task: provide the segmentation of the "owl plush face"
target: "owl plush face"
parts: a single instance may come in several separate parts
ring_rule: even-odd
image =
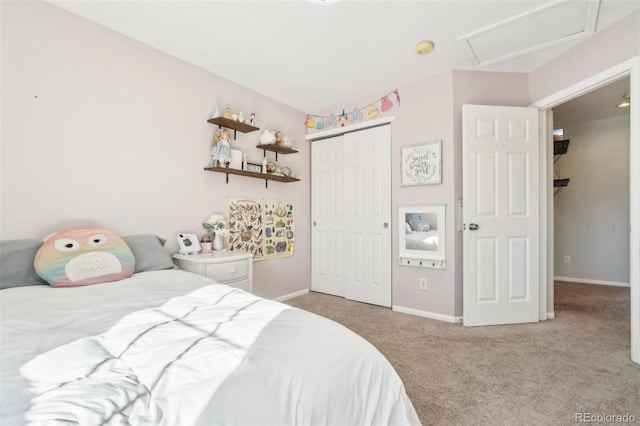
[[[135,259],[130,249],[122,239],[111,231],[102,228],[92,227],[90,228],[75,228],[56,233],[47,239],[37,253],[34,260],[34,267],[38,275],[54,287],[64,287],[88,285],[119,280],[130,277],[134,271]]]

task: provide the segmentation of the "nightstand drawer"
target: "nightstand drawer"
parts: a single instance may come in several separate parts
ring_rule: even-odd
[[[249,275],[249,261],[245,260],[216,264],[210,264],[206,265],[206,276],[222,283],[226,283],[243,279],[247,279]]]
[[[174,261],[180,269],[198,274],[212,279],[220,283],[243,289],[252,292],[253,263],[253,257],[250,253],[225,251],[217,251],[217,252],[193,254],[189,255],[176,253],[173,256]]]

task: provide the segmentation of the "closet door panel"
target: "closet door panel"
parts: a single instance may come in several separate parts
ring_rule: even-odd
[[[312,275],[311,290],[344,297],[345,293],[344,254],[344,226],[343,222],[344,210],[344,170],[343,165],[344,151],[343,136],[339,136],[312,145]]]
[[[345,264],[350,265],[346,270],[345,298],[383,306],[391,307],[391,167],[390,162],[391,150],[390,125],[345,134],[345,161],[349,166],[345,168],[345,195],[347,199],[344,218],[347,246],[345,251],[348,255]]]
[[[312,143],[312,290],[342,296],[354,300],[391,307],[391,152],[390,125],[345,134]]]

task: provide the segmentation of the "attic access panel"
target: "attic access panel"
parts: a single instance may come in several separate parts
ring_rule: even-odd
[[[595,31],[600,1],[571,0],[555,2],[497,23],[475,32],[461,37],[457,40],[462,42],[469,56],[479,66],[489,65],[549,47],[575,39],[593,34]]]

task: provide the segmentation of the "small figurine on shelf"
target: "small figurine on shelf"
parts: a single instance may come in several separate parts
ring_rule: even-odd
[[[268,162],[266,165],[267,174],[268,173],[274,173],[276,169],[276,166],[274,162]]]
[[[274,170],[273,170],[272,174],[285,177],[290,177],[291,175],[291,170],[289,167],[285,166],[274,166]]]
[[[229,167],[228,166],[231,159],[231,151],[230,147],[229,134],[227,129],[219,129],[216,133],[213,140],[211,149],[210,154],[215,163],[217,161],[219,166]]]
[[[259,142],[261,145],[272,144],[276,141],[276,135],[275,131],[267,129],[265,129],[259,138]]]
[[[283,146],[290,147],[293,145],[293,138],[289,136],[285,135],[283,138],[282,143]]]
[[[256,126],[256,122],[255,113],[251,113],[250,116],[249,122],[252,126]]]
[[[221,114],[219,109],[219,105],[217,104],[216,104],[214,113],[212,114],[211,118],[215,118],[220,117]]]

